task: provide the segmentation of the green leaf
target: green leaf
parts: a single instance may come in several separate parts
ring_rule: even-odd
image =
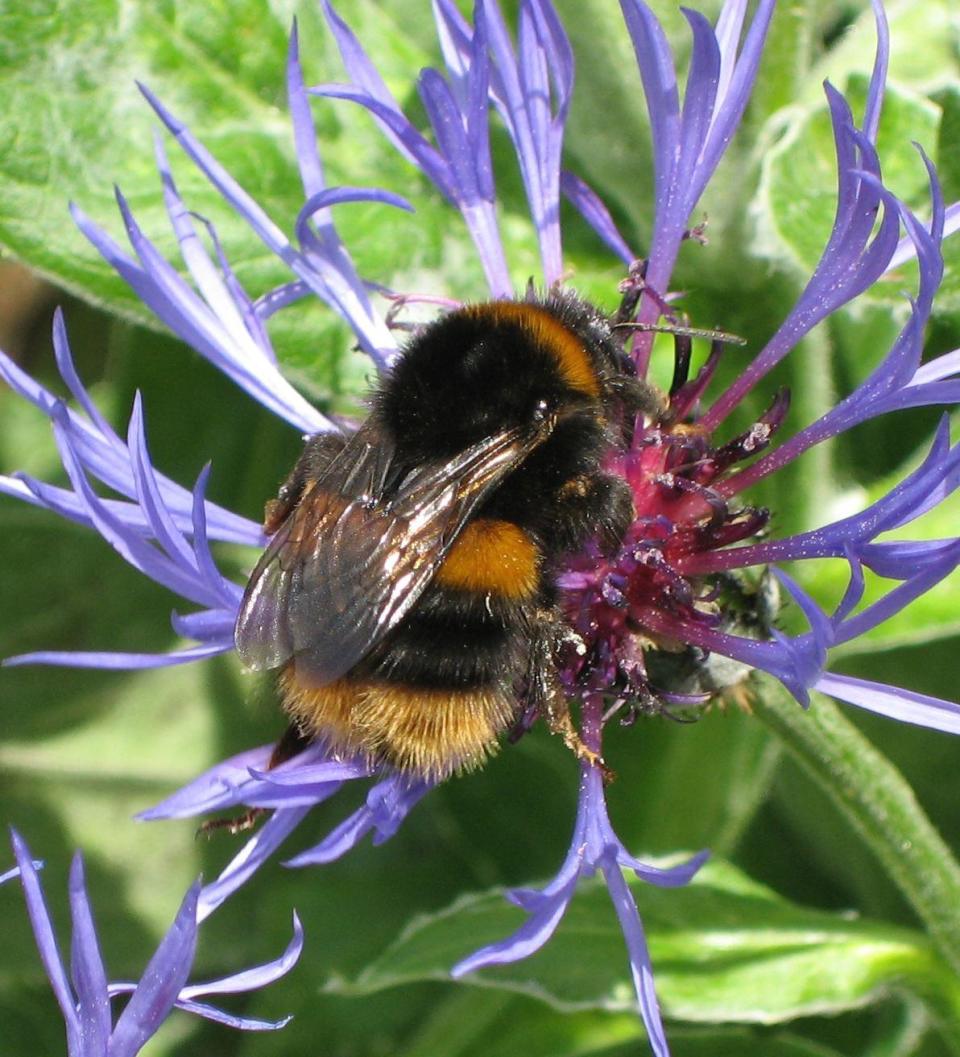
[[[724,862],[710,863],[687,888],[663,891],[633,879],[629,882],[644,921],[664,1012],[671,1018],[693,1021],[774,1023],[804,1015],[837,1012],[879,1000],[894,986],[956,999],[956,981],[922,936],[909,930],[794,906]],[[602,881],[584,882],[554,937],[543,950],[521,963],[485,970],[472,978],[476,984],[534,995],[565,1011],[591,1009],[623,1011],[635,1008],[623,940]],[[364,995],[411,981],[446,978],[452,965],[471,951],[509,935],[524,919],[523,913],[506,903],[500,890],[464,896],[445,910],[416,918],[393,945],[352,980],[336,980],[331,985],[337,992]]]
[[[451,987],[407,1044],[395,1053],[395,1057],[506,1057],[635,1057],[646,1052],[646,1037],[641,1021],[636,1015],[587,1012],[560,1017],[545,1004],[500,990]],[[792,1033],[745,1027],[685,1027],[677,1025],[668,1030],[672,1057],[727,1057],[734,1053],[741,1057],[840,1057],[840,1051],[802,1039]],[[906,1051],[896,1051],[899,1057],[907,1057]]]
[[[35,0],[0,15],[0,41],[15,41],[0,56],[0,244],[61,285],[120,314],[154,327],[158,323],[73,226],[66,208],[71,199],[123,243],[122,230],[111,190],[120,184],[144,230],[172,260],[176,247],[163,208],[151,139],[157,120],[133,83],[141,79],[184,122],[288,234],[303,202],[282,86],[289,19],[263,0],[249,0],[220,13],[195,0],[159,5],[136,5],[122,15],[110,0],[57,4],[54,18],[47,3]],[[376,130],[368,117],[350,104],[316,104],[328,178],[332,183],[387,186],[418,199],[416,219],[388,207],[360,204],[337,212],[343,235],[364,276],[398,282],[402,289],[442,291],[442,284],[427,278],[457,255],[452,243],[467,244],[462,229],[451,235],[449,211]],[[356,390],[361,361],[346,363],[346,383],[338,366],[352,343],[344,326],[316,304],[279,314],[271,323],[271,336],[293,376],[323,394]],[[241,282],[255,295],[292,277],[193,167],[168,143],[175,175],[188,206],[213,222]],[[342,13],[357,26],[389,81],[395,82],[402,100],[410,92],[415,71],[429,59],[376,4],[356,0],[340,5]],[[304,60],[310,81],[341,79],[342,66],[313,5],[306,5],[300,25]],[[464,253],[461,281],[478,280],[480,267]]]
[[[632,729],[612,732],[608,740],[607,761],[618,777],[608,790],[608,801],[617,832],[628,846],[639,845],[658,854],[667,854],[676,847],[708,847],[720,856],[730,852],[753,820],[769,790],[780,756],[779,745],[753,718],[736,707],[714,708],[694,724],[635,724]],[[641,738],[646,752],[638,754]],[[710,797],[704,797],[704,789],[711,789]]]
[[[889,73],[890,79],[924,95],[935,92],[955,78],[957,66],[955,8],[952,0],[930,0],[924,3],[921,18],[914,0],[893,0],[884,4],[892,41]],[[842,85],[850,74],[863,70],[875,53],[876,47],[875,19],[868,3],[859,2],[860,15],[849,29],[824,55],[806,82],[805,102],[816,103],[822,99],[821,83],[827,77],[836,85]],[[827,4],[827,11],[835,17],[839,5]]]

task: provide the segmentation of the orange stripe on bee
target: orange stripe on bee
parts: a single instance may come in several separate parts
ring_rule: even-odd
[[[362,755],[371,760],[384,760],[403,772],[437,780],[480,765],[497,747],[497,737],[512,721],[517,708],[513,696],[499,687],[464,690],[408,687],[397,683],[342,679],[320,688],[301,682],[292,663],[280,673],[279,684],[285,709],[305,735],[324,741],[332,751]]]
[[[528,597],[535,592],[539,581],[539,555],[535,544],[528,534],[511,522],[486,518],[476,518],[467,524],[456,539],[437,571],[434,582],[443,587],[473,591],[491,592],[502,597],[513,599]]]
[[[358,699],[359,687],[345,677],[323,686],[313,686],[303,681],[296,671],[295,664],[291,663],[280,672],[278,683],[285,710],[293,718],[303,731],[312,736],[325,738],[333,749],[355,747],[352,713]]]
[[[403,772],[438,780],[456,772],[477,768],[497,747],[497,736],[510,724],[516,711],[516,703],[512,696],[499,688],[469,690],[465,691],[417,688],[390,683],[372,683],[363,688],[360,703],[353,715],[360,746],[375,758],[383,758]]]
[[[466,310],[477,317],[490,318],[495,322],[511,322],[522,328],[538,346],[550,354],[555,360],[561,375],[567,385],[594,398],[598,398],[600,394],[600,385],[591,359],[582,341],[548,310],[540,306],[523,302],[501,301],[482,305],[471,306]]]

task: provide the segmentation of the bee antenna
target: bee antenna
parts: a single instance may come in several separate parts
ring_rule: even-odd
[[[694,338],[703,338],[730,344],[742,346],[747,344],[746,339],[736,335],[717,330],[694,328],[671,323],[659,324],[633,321],[615,323],[610,329],[615,330],[626,329],[639,331],[664,333]]]

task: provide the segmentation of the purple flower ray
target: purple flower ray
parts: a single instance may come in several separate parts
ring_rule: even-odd
[[[813,689],[857,707],[900,721],[953,734],[960,734],[960,704],[915,692],[898,687],[840,674],[827,672],[814,684]]]
[[[913,381],[920,366],[923,334],[943,272],[943,261],[939,248],[942,232],[943,202],[934,172],[925,158],[930,174],[934,218],[932,234],[928,233],[910,212],[866,173],[861,174],[862,185],[874,187],[884,200],[885,217],[893,215],[894,207],[900,212],[915,243],[920,263],[920,288],[908,320],[884,360],[854,391],[818,420],[744,470],[719,484],[718,491],[728,496],[739,492],[779,469],[808,449],[869,419],[889,411],[927,404],[948,402],[956,395],[954,386],[948,382],[917,384]]]
[[[887,571],[884,575],[904,578],[916,571],[916,561],[928,549],[935,553],[942,541],[898,543],[894,546],[903,551],[903,568],[893,573],[891,544],[872,545],[880,533],[900,528],[918,518],[955,491],[960,483],[960,444],[949,447],[949,424],[946,418],[941,423],[930,451],[921,465],[880,499],[858,514],[834,522],[827,526],[780,539],[693,555],[677,562],[677,568],[686,573],[703,573],[768,564],[775,562],[829,557],[842,558],[854,554],[870,568],[873,560],[884,562]]]
[[[668,1057],[668,1049],[655,993],[649,953],[636,905],[621,872],[629,868],[643,881],[667,888],[688,884],[709,855],[704,851],[677,867],[661,868],[642,863],[627,852],[613,830],[608,818],[601,769],[583,762],[577,816],[568,854],[555,878],[542,889],[514,889],[505,896],[528,913],[528,918],[510,937],[485,947],[457,963],[450,972],[455,979],[483,968],[520,961],[538,951],[552,936],[575,893],[580,879],[601,871],[623,931],[639,1007],[657,1057]],[[601,700],[597,697],[584,703],[584,731],[588,745],[599,748]]]
[[[410,811],[433,787],[433,783],[410,779],[393,773],[375,784],[368,792],[365,805],[357,810],[315,846],[299,854],[284,864],[290,867],[299,867],[328,863],[340,858],[358,844],[367,833],[373,833],[373,844],[380,844],[392,837]]]
[[[77,376],[71,355],[61,312],[57,310],[54,317],[53,341],[61,376],[87,417],[66,409],[62,427],[70,436],[72,445],[90,472],[111,488],[132,499],[137,498],[131,451],[100,414]],[[69,519],[90,525],[83,503],[71,492],[35,481],[28,474],[12,478],[0,478],[0,490],[36,505],[50,507]],[[0,378],[52,420],[55,414],[64,416],[62,401],[27,375],[0,351]],[[254,546],[262,546],[262,531],[254,523],[207,501],[205,512],[211,538]],[[183,531],[192,530],[194,499],[191,492],[162,475],[154,473],[164,504]],[[139,526],[148,532],[147,520],[137,506],[110,500],[106,503],[116,517],[125,519],[132,528]]]
[[[308,89],[313,94],[350,101],[365,107],[397,150],[423,173],[460,212],[473,239],[493,297],[510,295],[512,288],[496,217],[486,102],[489,67],[484,30],[480,25],[468,53],[451,74],[451,85],[435,69],[424,70],[417,85],[438,145],[434,147],[406,118],[353,33],[328,1],[323,0],[323,10],[352,85],[324,84]]]
[[[383,322],[370,309],[362,283],[351,266],[345,271],[349,259],[344,251],[333,265],[324,257],[309,258],[295,249],[269,217],[176,117],[170,113],[145,85],[140,85],[143,95],[183,150],[226,201],[243,217],[268,248],[323,300],[331,305],[351,326],[362,348],[378,363],[396,347]],[[323,418],[310,404],[298,397],[309,420],[305,427],[309,431],[325,428]]]
[[[560,178],[561,191],[602,240],[621,261],[629,267],[638,257],[628,244],[617,227],[605,204],[586,182],[572,172],[562,171]]]
[[[848,102],[828,82],[825,87],[834,134],[838,166],[837,212],[832,230],[817,267],[793,309],[764,348],[728,389],[716,399],[701,420],[705,429],[715,429],[754,386],[782,360],[815,325],[866,290],[887,270],[899,242],[899,221],[900,203],[879,184],[880,168],[873,142],[854,125]],[[873,230],[877,209],[881,204],[884,210],[878,231]],[[867,93],[872,97],[883,89],[875,80]]]
[[[72,929],[70,981],[66,976],[35,865],[25,843],[15,831],[10,832],[31,922],[42,962],[66,1021],[68,1057],[134,1057],[151,1038],[175,1006],[225,1024],[248,1030],[266,1030],[282,1026],[289,1018],[276,1023],[239,1018],[217,1008],[195,1002],[196,997],[247,992],[275,981],[291,970],[301,954],[304,934],[294,913],[294,937],[282,955],[271,962],[203,984],[185,986],[196,949],[198,881],[188,890],[174,919],[138,983],[108,983],[87,893],[83,860],[78,852],[71,863],[69,889]],[[132,996],[113,1025],[109,1000],[120,993]]]
[[[654,152],[654,220],[648,259],[647,281],[654,290],[665,294],[688,220],[738,126],[757,73],[768,26],[775,6],[773,0],[761,0],[737,57],[744,14],[742,0],[726,0],[714,32],[698,13],[685,11],[695,41],[682,112],[672,56],[666,37],[649,7],[640,0],[621,0],[621,8],[636,56],[649,114]],[[646,371],[653,337],[643,336],[635,342],[634,353],[640,372]],[[640,302],[639,320],[652,323],[660,314],[660,305],[647,296]]]

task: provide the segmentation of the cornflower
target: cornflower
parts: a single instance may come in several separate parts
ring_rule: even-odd
[[[134,1057],[154,1035],[175,1007],[241,1030],[270,1031],[284,1027],[290,1017],[274,1022],[236,1016],[200,1000],[208,996],[243,993],[265,986],[284,976],[296,964],[303,946],[303,933],[297,915],[293,914],[293,936],[285,952],[275,960],[208,983],[188,985],[186,981],[194,959],[198,928],[196,912],[200,883],[196,881],[187,892],[171,926],[148,964],[139,983],[108,982],[86,887],[84,863],[79,851],[72,860],[69,881],[70,910],[73,927],[69,976],[63,964],[37,870],[25,841],[13,830],[11,836],[17,867],[0,876],[0,882],[19,875],[40,957],[65,1021],[68,1057]],[[114,1023],[110,1002],[120,995],[131,997]]]
[[[562,666],[567,692],[581,703],[582,739],[599,757],[604,727],[617,715],[700,706],[741,682],[752,669],[769,672],[806,706],[811,689],[899,720],[950,732],[960,731],[960,710],[954,703],[829,671],[828,652],[887,620],[952,572],[960,559],[960,540],[888,542],[880,534],[908,525],[955,491],[960,455],[942,422],[921,465],[881,499],[855,514],[812,531],[768,539],[769,513],[740,499],[742,494],[808,450],[863,423],[905,408],[960,401],[960,350],[921,365],[922,337],[942,275],[941,240],[959,221],[956,206],[946,211],[933,168],[928,162],[931,222],[923,223],[883,185],[876,141],[889,56],[883,7],[875,0],[879,43],[862,123],[836,88],[825,86],[837,159],[837,212],[822,258],[787,318],[734,382],[706,402],[725,347],[719,335],[706,362],[691,379],[689,342],[678,332],[673,380],[661,413],[638,426],[628,450],[612,453],[609,468],[631,485],[637,516],[614,555],[590,546],[557,573],[562,607],[581,642]],[[561,168],[562,137],[573,91],[573,56],[566,34],[549,0],[522,0],[515,45],[496,0],[479,0],[469,23],[450,0],[433,3],[445,70],[425,69],[417,85],[433,139],[412,124],[345,21],[323,0],[323,11],[346,68],[347,83],[305,86],[295,25],[290,42],[286,82],[304,201],[289,237],[146,86],[141,91],[179,147],[291,274],[290,281],[252,297],[239,282],[210,223],[194,217],[179,194],[160,137],[155,152],[167,210],[187,275],[160,255],[119,190],[117,199],[132,254],[76,207],[73,217],[89,240],[163,322],[264,406],[302,433],[315,434],[341,425],[308,403],[282,376],[265,324],[274,313],[316,295],[346,323],[375,367],[386,370],[399,351],[389,313],[381,312],[370,290],[384,289],[359,274],[337,229],[332,208],[357,201],[406,210],[408,202],[388,189],[327,186],[313,124],[310,96],[351,102],[368,110],[390,142],[463,218],[493,298],[513,297],[515,286],[501,235],[490,146],[490,113],[495,111],[513,143],[535,231],[546,289],[564,282],[559,203],[563,195],[627,268],[625,322],[641,325],[631,351],[641,377],[649,369],[653,337],[642,329],[671,313],[670,276],[700,199],[740,121],[756,77],[775,2],[761,0],[747,22],[745,0],[726,0],[715,27],[696,11],[684,11],[694,42],[682,104],[667,37],[643,0],[621,0],[645,95],[654,145],[653,231],[642,267],[599,197],[582,178]],[[70,487],[55,487],[24,474],[0,479],[0,490],[95,529],[134,566],[196,608],[173,616],[173,629],[194,644],[167,654],[43,651],[6,661],[135,670],[184,663],[231,651],[242,586],[222,576],[210,551],[211,540],[264,546],[262,527],[205,499],[209,466],[188,490],[157,472],[148,452],[142,404],[137,397],[123,438],[96,409],[74,368],[62,318],[56,317],[53,342],[61,375],[79,408],[69,407],[4,357],[1,377],[49,417]],[[390,838],[430,786],[364,760],[333,756],[319,743],[272,769],[270,745],[248,750],[214,767],[141,817],[150,819],[187,817],[240,807],[271,813],[219,877],[195,894],[201,920],[251,877],[309,812],[350,782],[372,780],[363,805],[289,866],[332,862],[370,834],[375,843]],[[825,415],[776,448],[770,446],[789,409],[786,392],[747,430],[728,440],[717,433],[750,392],[812,329],[911,257],[919,261],[919,285],[902,331],[867,379]],[[623,869],[656,886],[683,885],[696,873],[706,853],[669,869],[641,863],[619,841],[607,816],[602,770],[587,760],[580,762],[580,797],[569,853],[555,879],[540,890],[516,890],[509,897],[530,915],[516,934],[459,962],[455,976],[526,957],[549,940],[583,877],[602,873],[622,928],[638,1002],[655,1054],[668,1053],[643,929]],[[827,613],[785,572],[775,574],[809,626],[789,635],[768,620],[760,590],[741,578],[742,571],[816,558],[840,558],[849,565],[849,585],[837,607]],[[863,608],[866,569],[896,585]],[[710,658],[730,658],[735,675],[719,682]],[[93,478],[123,498],[101,498]]]

